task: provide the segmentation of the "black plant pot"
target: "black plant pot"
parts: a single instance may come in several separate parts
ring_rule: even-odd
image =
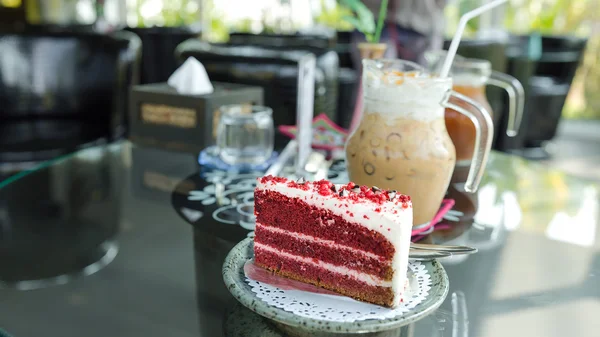
[[[535,75],[553,78],[557,84],[570,84],[574,77],[583,55],[588,39],[569,36],[542,36],[542,53],[536,68]]]
[[[512,65],[518,63],[529,65],[518,67],[510,67],[512,72],[519,68],[520,73],[510,74],[520,79],[524,85],[526,93],[526,108],[524,112],[523,120],[518,138],[514,140],[504,139],[499,142],[502,149],[512,152],[516,152],[532,159],[543,159],[549,156],[543,149],[543,144],[554,138],[562,112],[570,87],[583,55],[587,43],[587,39],[568,36],[519,36],[512,40],[512,44],[506,52]],[[541,38],[541,52],[535,60],[531,55],[536,55],[535,50],[529,50],[533,38]]]
[[[185,27],[152,27],[150,28],[126,28],[138,35],[142,41],[142,55],[140,80],[141,84],[165,82],[177,67],[178,63],[174,56],[175,49],[182,41],[199,36],[201,32]]]
[[[19,68],[6,61],[0,65],[0,73],[13,76],[0,76],[0,172],[9,173],[26,169],[37,162],[47,160],[99,142],[104,142],[125,137],[127,129],[126,108],[129,86],[138,82],[137,71],[139,63],[140,42],[137,36],[129,32],[117,32],[108,35],[95,33],[81,26],[70,29],[45,25],[29,28],[23,31],[0,34],[0,58],[18,60]]]
[[[521,124],[519,128],[518,133],[515,137],[508,137],[505,133],[497,135],[495,149],[505,152],[514,153],[516,150],[519,154],[525,145],[525,140],[527,132],[534,116],[531,112],[532,106],[534,106],[533,102],[529,99],[530,87],[528,84],[534,74],[536,62],[525,56],[519,55],[513,55],[508,53],[508,65],[506,73],[511,75],[521,82],[524,88],[525,99],[524,108]],[[499,128],[505,130],[508,123],[508,119],[506,115],[506,111],[503,111],[503,116],[499,123]]]
[[[337,42],[335,46],[335,51],[337,52],[340,62],[340,68],[356,68],[354,64],[353,64],[351,52],[352,48],[352,31],[337,31],[336,36],[337,34]]]
[[[356,91],[359,80],[359,76],[358,72],[350,68],[341,68],[338,79],[338,94],[339,92],[337,108],[337,123],[345,129],[349,130],[356,102]]]
[[[530,90],[528,98],[532,108],[530,112],[532,115],[531,120],[535,123],[526,131],[525,147],[541,147],[544,141],[554,138],[561,115],[562,110],[570,87],[568,83],[561,83],[550,77],[544,77],[536,76],[531,78],[529,84]]]

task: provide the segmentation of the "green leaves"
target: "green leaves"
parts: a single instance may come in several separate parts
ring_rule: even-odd
[[[360,20],[353,16],[346,16],[342,17],[342,19],[350,24],[355,28],[360,31],[364,33],[372,33],[372,31],[370,31],[366,28],[365,28]]]
[[[356,29],[362,33],[367,37],[367,41],[373,42],[373,38],[376,34],[376,30],[375,21],[373,14],[360,0],[340,0],[341,4],[345,7],[351,10],[354,16],[344,16],[343,20],[349,23]]]

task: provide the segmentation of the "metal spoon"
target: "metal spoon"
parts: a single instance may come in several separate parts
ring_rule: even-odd
[[[428,251],[412,249],[409,252],[409,259],[413,260],[424,261],[445,257],[451,256],[452,254],[448,252],[434,251]]]
[[[472,254],[478,252],[477,248],[465,246],[441,245],[427,244],[411,243],[411,248],[428,251],[437,251],[448,252],[452,254],[460,254],[458,253],[467,254]]]

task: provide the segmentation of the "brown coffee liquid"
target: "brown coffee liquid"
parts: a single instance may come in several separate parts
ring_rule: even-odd
[[[443,118],[427,121],[404,118],[391,118],[375,112],[366,112],[358,128],[349,138],[346,147],[346,157],[350,180],[360,185],[375,186],[385,189],[395,190],[411,197],[413,205],[414,225],[420,225],[431,221],[437,212],[445,194],[455,165],[455,149],[447,132]]]
[[[472,158],[475,144],[476,130],[474,125],[468,117],[448,107],[445,111],[445,121],[447,131],[456,149],[456,160],[459,165],[469,165]],[[453,90],[466,96],[481,104],[492,114],[491,107],[486,97],[485,86],[470,86],[454,85]],[[474,108],[462,100],[451,99],[451,103],[458,105],[470,111]]]

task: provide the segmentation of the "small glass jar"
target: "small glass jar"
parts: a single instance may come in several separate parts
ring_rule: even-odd
[[[231,165],[246,164],[253,165],[262,164],[270,158],[273,152],[274,146],[274,125],[272,115],[272,109],[263,106],[241,105],[227,105],[221,107],[217,129],[216,145],[220,157],[223,162]]]

